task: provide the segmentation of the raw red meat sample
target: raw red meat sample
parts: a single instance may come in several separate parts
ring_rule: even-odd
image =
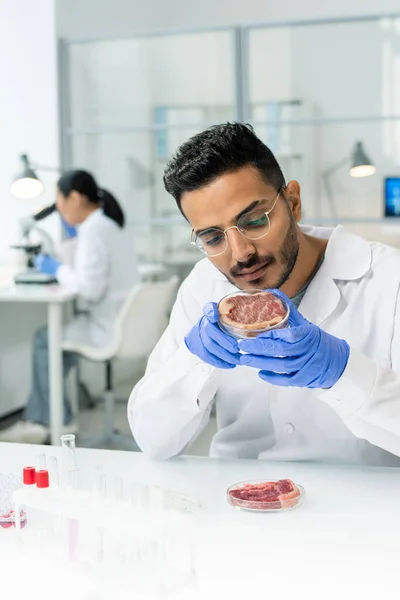
[[[229,496],[229,502],[235,506],[243,508],[249,508],[257,510],[273,510],[290,508],[297,505],[300,492],[296,485],[289,479],[282,479],[284,480],[255,483],[246,483],[239,487],[232,489],[228,492]]]
[[[232,326],[246,330],[263,330],[278,324],[285,318],[287,311],[281,300],[271,293],[267,292],[261,292],[253,294],[238,294],[222,299],[218,307],[221,319],[225,323]]]

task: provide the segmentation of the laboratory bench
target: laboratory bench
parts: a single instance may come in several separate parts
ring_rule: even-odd
[[[60,438],[63,408],[62,345],[62,329],[66,311],[72,312],[72,301],[75,296],[56,284],[14,284],[14,277],[19,269],[9,266],[0,266],[0,328],[2,332],[0,343],[0,417],[23,408],[26,403],[31,383],[31,351],[34,333],[39,327],[47,325],[49,334],[49,377],[50,399],[50,436],[53,443]],[[152,263],[139,266],[139,273],[142,281],[158,280],[167,277],[167,268],[160,264]]]
[[[86,473],[100,465],[114,476],[131,477],[143,484],[154,484],[175,490],[191,498],[200,505],[197,546],[198,588],[184,598],[233,598],[254,597],[288,599],[295,598],[380,598],[395,594],[400,582],[399,556],[400,538],[400,468],[357,467],[306,463],[277,463],[253,460],[224,460],[183,456],[163,462],[151,461],[141,453],[103,450],[77,449],[78,467]],[[226,489],[236,482],[254,479],[274,480],[289,478],[306,488],[304,502],[296,508],[278,513],[261,513],[240,511],[227,504]],[[60,457],[60,448],[0,443],[0,472],[18,471],[23,465],[34,464],[39,452]]]
[[[56,284],[48,285],[34,285],[30,284],[18,285],[8,283],[1,285],[0,279],[0,307],[8,306],[9,310],[0,312],[0,319],[7,319],[8,335],[16,338],[21,333],[22,313],[17,313],[17,307],[21,305],[41,306],[46,308],[49,345],[49,379],[50,401],[50,436],[53,443],[60,438],[63,414],[63,388],[62,345],[63,307],[68,304],[74,299],[74,295]],[[11,375],[17,380],[25,376],[25,380],[30,382],[30,362],[28,376],[26,366],[15,365]],[[36,319],[32,319],[29,325],[34,325]],[[28,342],[31,346],[33,335]],[[29,319],[29,315],[25,314],[24,317]],[[25,396],[22,400],[27,401]]]

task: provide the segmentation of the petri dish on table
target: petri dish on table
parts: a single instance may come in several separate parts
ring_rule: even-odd
[[[280,512],[293,509],[300,505],[303,501],[305,495],[305,491],[303,487],[289,479],[285,479],[270,481],[263,479],[255,479],[257,480],[242,481],[230,486],[227,491],[227,499],[229,504],[234,507],[241,510],[259,512]]]

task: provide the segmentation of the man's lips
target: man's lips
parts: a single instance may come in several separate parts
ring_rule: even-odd
[[[245,269],[239,272],[237,276],[244,278],[246,280],[250,281],[259,278],[263,273],[264,269],[271,263],[267,262],[263,264],[251,269]]]

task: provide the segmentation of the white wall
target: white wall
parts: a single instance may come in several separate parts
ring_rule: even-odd
[[[60,36],[68,38],[129,36],[134,33],[181,27],[208,27],[304,19],[324,18],[330,16],[347,16],[396,12],[400,9],[398,0],[326,0],[322,2],[317,0],[288,1],[276,0],[199,0],[148,0],[144,3],[140,0],[58,0],[58,29]]]
[[[39,173],[45,187],[45,192],[37,200],[19,201],[11,196],[9,189],[12,178],[20,170],[19,155],[24,152],[29,154],[30,158],[38,164],[59,167],[59,157],[56,38],[54,8],[54,0],[42,0],[38,3],[27,0],[0,0],[0,79],[1,83],[0,104],[0,192],[2,206],[0,224],[0,265],[15,260],[15,251],[9,249],[9,244],[16,242],[17,230],[16,224],[18,218],[31,213],[42,206],[54,202],[54,194],[56,175],[47,173]]]
[[[11,197],[9,190],[12,177],[19,170],[18,157],[21,152],[26,152],[38,163],[51,166],[59,166],[59,155],[55,11],[54,0],[41,0],[37,3],[30,0],[0,0],[0,80],[1,84],[0,103],[0,267],[17,261],[17,252],[8,247],[17,240],[17,219],[32,212],[41,206],[54,202],[55,175],[43,174],[42,180],[46,187],[45,193],[36,201],[18,201]],[[30,383],[30,348],[33,331],[45,320],[44,308],[0,304],[0,415],[24,404]],[[59,233],[58,222],[54,221],[47,226],[56,237]]]

